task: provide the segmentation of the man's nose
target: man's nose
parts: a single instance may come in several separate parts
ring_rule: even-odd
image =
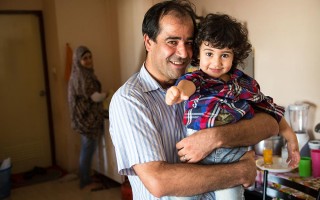
[[[182,58],[187,58],[188,56],[188,47],[184,44],[179,44],[177,48],[177,55]]]

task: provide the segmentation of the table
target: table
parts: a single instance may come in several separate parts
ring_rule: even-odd
[[[278,176],[305,185],[316,190],[320,189],[320,177],[316,178],[312,177],[300,177],[299,174],[298,169],[292,170],[294,171],[283,173],[276,173],[268,172]],[[284,192],[289,193],[292,195],[302,199],[315,199],[305,194],[301,192],[299,192],[291,188],[284,187],[278,184],[273,184],[273,187],[275,187],[279,189]],[[263,183],[263,170],[257,169],[257,174],[256,178],[255,191],[262,193]]]

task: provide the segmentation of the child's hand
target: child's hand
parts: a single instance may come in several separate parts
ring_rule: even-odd
[[[288,162],[289,167],[294,168],[296,168],[298,166],[300,159],[300,154],[298,144],[296,140],[293,142],[288,141],[287,145],[288,155],[287,164]]]
[[[288,157],[287,161],[286,161],[291,168],[296,168],[298,165],[300,161],[300,155],[298,143],[296,135],[286,121],[285,118],[282,118],[279,124],[279,131],[286,140],[287,142]]]
[[[187,100],[188,100],[189,97],[183,94],[183,93],[178,87],[174,86],[170,87],[167,91],[166,96],[165,102],[166,100],[166,104],[171,105],[182,102],[182,101]]]

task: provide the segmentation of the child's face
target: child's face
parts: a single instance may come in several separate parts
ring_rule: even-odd
[[[225,74],[231,69],[234,55],[233,50],[228,48],[220,49],[214,48],[209,44],[207,42],[203,42],[200,47],[200,53],[199,51],[200,61],[200,69],[207,74],[212,77],[217,78],[222,78],[221,76]]]
[[[81,57],[80,61],[81,65],[85,67],[91,69],[89,68],[93,68],[93,62],[91,53],[88,52],[86,53]]]

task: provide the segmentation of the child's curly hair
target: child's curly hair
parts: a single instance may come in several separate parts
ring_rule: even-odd
[[[240,66],[244,64],[243,61],[247,58],[249,54],[252,50],[251,45],[248,40],[248,31],[246,27],[235,19],[228,15],[224,14],[208,14],[198,25],[198,33],[195,38],[194,45],[192,64],[194,66],[199,66],[199,49],[202,43],[205,42],[205,45],[209,45],[214,48],[222,49],[223,48],[227,48],[232,49],[234,53],[234,57],[232,66],[231,71]]]

